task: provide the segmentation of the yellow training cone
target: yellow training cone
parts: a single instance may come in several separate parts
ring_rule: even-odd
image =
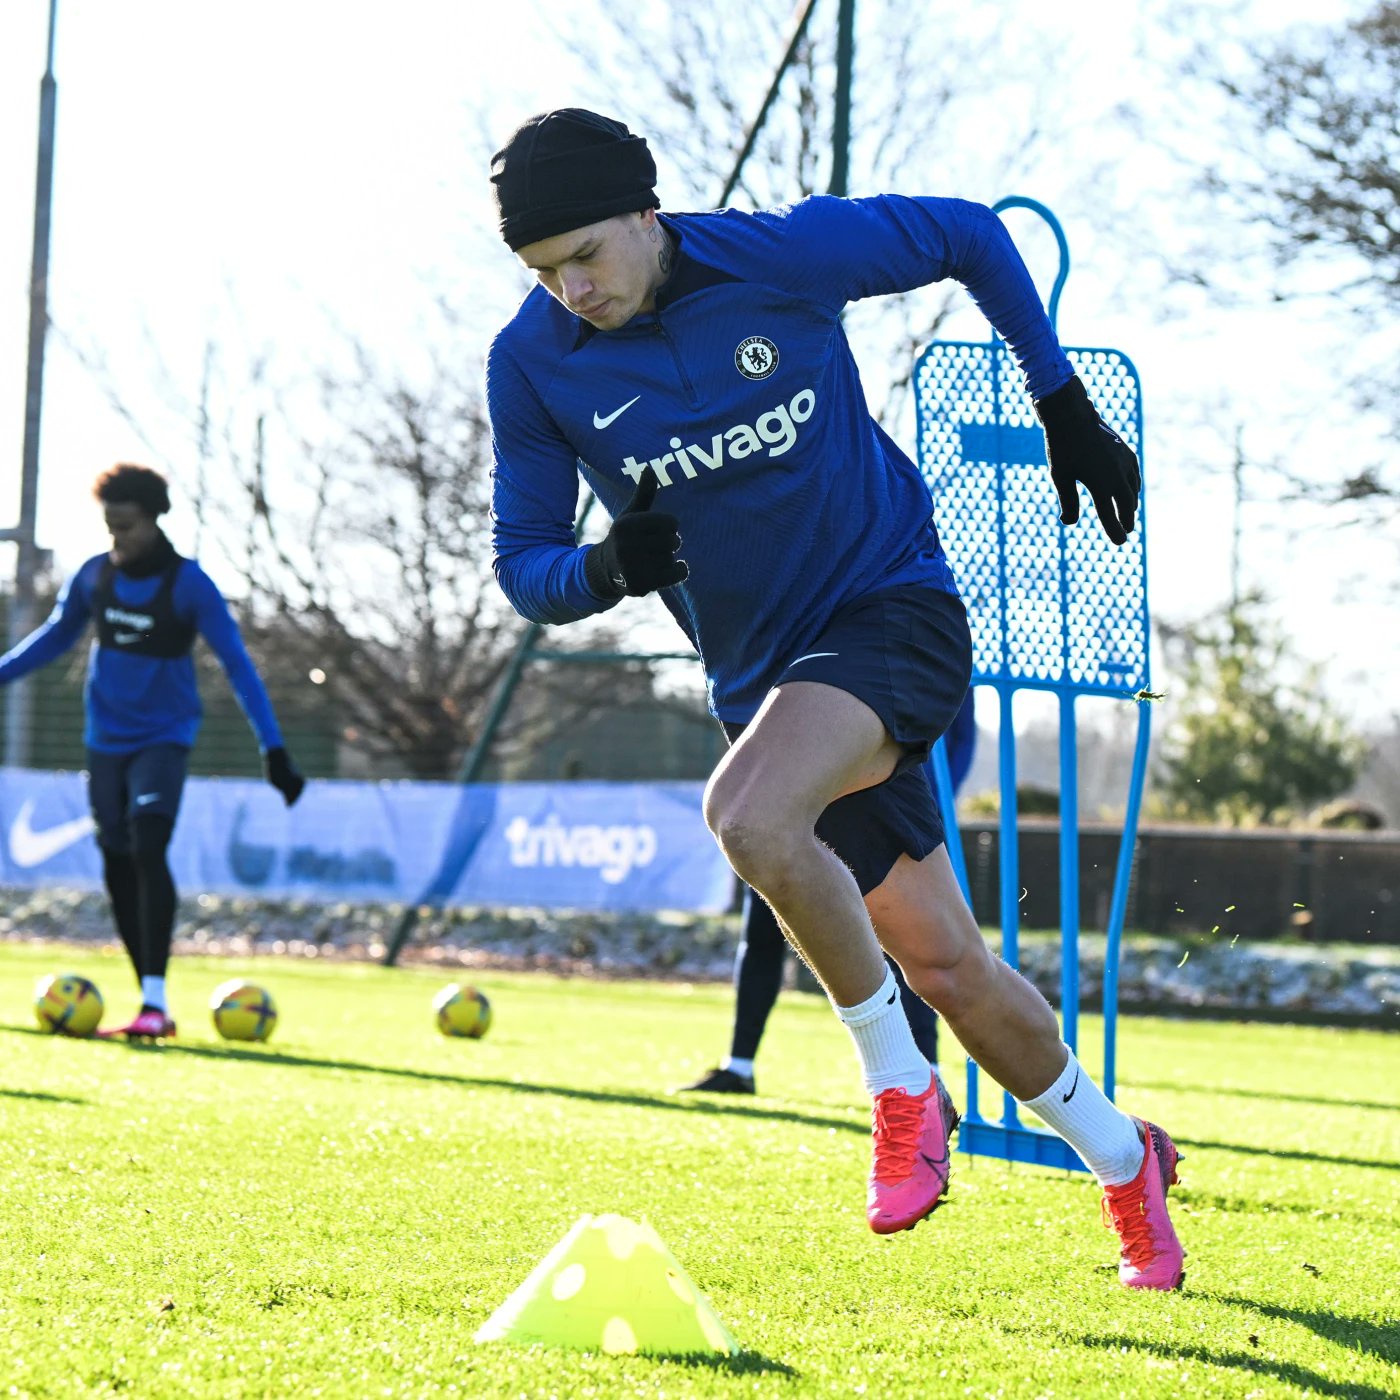
[[[612,1353],[737,1354],[741,1348],[716,1313],[649,1224],[613,1214],[584,1215],[475,1335],[476,1342],[505,1340]]]

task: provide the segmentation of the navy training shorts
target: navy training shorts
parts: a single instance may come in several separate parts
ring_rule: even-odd
[[[855,696],[873,710],[905,753],[889,780],[838,799],[825,809],[815,827],[816,834],[852,871],[863,897],[879,887],[903,853],[918,862],[944,842],[944,829],[925,766],[935,741],[950,727],[966,697],[971,678],[972,646],[965,608],[957,596],[929,588],[906,586],[861,597],[838,611],[821,635],[781,673],[777,685],[802,680],[830,685]],[[747,726],[725,722],[731,744]]]
[[[159,815],[174,822],[179,811],[190,751],[182,745],[158,744],[126,753],[88,750],[88,790],[90,807],[97,830],[97,843],[105,849],[121,853],[130,849],[129,821],[139,815]]]

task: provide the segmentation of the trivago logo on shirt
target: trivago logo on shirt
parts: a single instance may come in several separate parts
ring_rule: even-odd
[[[786,404],[781,403],[760,415],[753,424],[740,423],[713,434],[707,445],[696,442],[685,446],[678,435],[669,439],[670,451],[649,460],[640,460],[629,454],[624,460],[623,470],[632,481],[638,482],[648,465],[654,470],[662,487],[673,483],[668,468],[677,467],[688,480],[698,477],[697,465],[715,471],[730,461],[746,458],[767,448],[769,457],[777,458],[788,452],[798,441],[798,426],[808,421],[814,413],[817,401],[814,390],[804,388]]]

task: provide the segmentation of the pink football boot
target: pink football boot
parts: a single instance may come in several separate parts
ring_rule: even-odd
[[[136,1017],[126,1025],[98,1032],[101,1038],[125,1037],[129,1040],[146,1039],[174,1039],[176,1032],[176,1023],[164,1011],[144,1006]]]
[[[1179,1288],[1184,1280],[1184,1252],[1167,1213],[1166,1196],[1168,1187],[1178,1182],[1176,1167],[1180,1157],[1172,1140],[1162,1129],[1143,1120],[1135,1120],[1145,1133],[1144,1161],[1138,1176],[1126,1184],[1105,1187],[1101,1206],[1106,1227],[1110,1222],[1123,1243],[1119,1264],[1119,1281],[1128,1288],[1168,1290]]]
[[[901,1088],[889,1089],[875,1096],[873,1114],[874,1157],[867,1196],[867,1216],[871,1229],[878,1234],[890,1234],[911,1228],[935,1209],[946,1192],[950,1173],[949,1138],[960,1120],[956,1109],[935,1073],[927,1091],[914,1097]]]

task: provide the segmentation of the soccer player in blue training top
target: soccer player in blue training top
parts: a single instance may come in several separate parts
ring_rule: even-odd
[[[730,1052],[720,1064],[680,1091],[750,1095],[756,1094],[754,1060],[782,984],[787,943],[774,914],[762,897],[748,887],[744,888],[742,929],[734,960],[735,1010]],[[915,1045],[931,1066],[937,1067],[937,1013],[909,987],[897,962],[886,956]],[[956,795],[972,763],[976,732],[973,694],[970,689],[945,737],[952,787]]]
[[[171,505],[165,478],[150,468],[120,463],[98,477],[94,490],[112,540],[111,552],[90,558],[67,582],[49,619],[0,660],[0,687],[26,675],[67,652],[93,619],[96,633],[89,660],[85,694],[89,797],[114,921],[140,984],[141,1007],[131,1023],[104,1034],[135,1039],[173,1038],[177,1027],[168,1010],[165,982],[178,899],[166,856],[185,781],[188,758],[202,715],[191,651],[197,635],[205,639],[218,657],[262,747],[267,779],[291,806],[306,784],[287,754],[269,698],[220,591],[194,560],[180,557],[157,523]]]
[[[1128,1287],[1173,1289],[1182,1277],[1182,1251],[1165,1208],[1179,1153],[1162,1129],[1122,1113],[1082,1071],[1041,994],[987,950],[953,874],[922,762],[965,698],[972,666],[969,627],[931,517],[931,494],[917,469],[871,417],[840,317],[846,302],[956,278],[1017,356],[1043,427],[1063,522],[1076,523],[1082,482],[1111,541],[1122,544],[1133,527],[1140,479],[1134,454],[1103,424],[1058,342],[1014,243],[987,207],[934,197],[811,198],[771,211],[661,215],[648,145],[619,122],[578,108],[528,119],[493,158],[490,174],[505,242],[539,282],[489,348],[486,391],[494,438],[493,519],[496,577],[518,612],[537,622],[561,624],[612,608],[622,597],[658,593],[702,658],[712,708],[733,741],[706,788],[705,817],[734,870],[771,905],[852,1035],[874,1105],[868,1222],[880,1234],[908,1228],[933,1210],[946,1190],[952,1105],[913,1041],[881,945],[989,1075],[1074,1146],[1099,1179],[1121,1240],[1120,1277]],[[573,535],[580,473],[613,517],[601,543],[579,548]]]

